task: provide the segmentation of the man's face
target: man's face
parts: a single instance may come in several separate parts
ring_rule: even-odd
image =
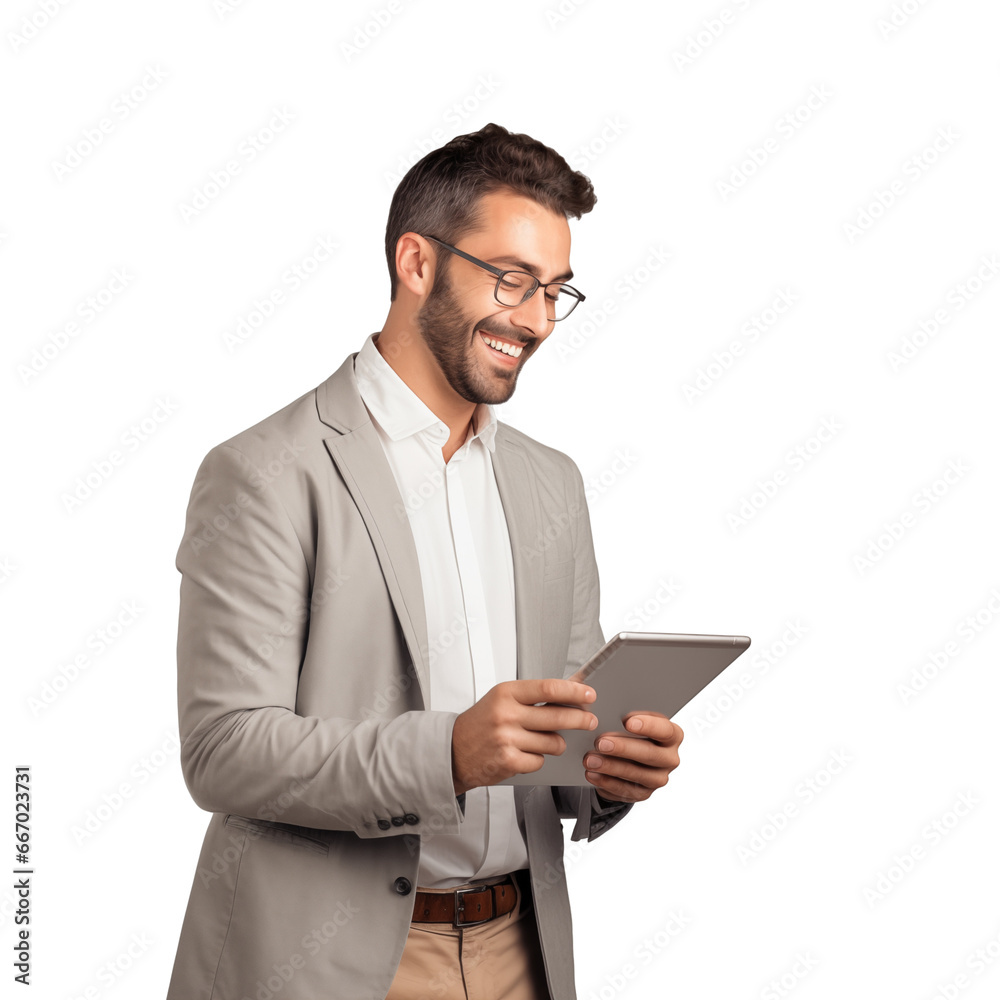
[[[513,393],[521,367],[556,325],[546,317],[544,293],[540,288],[525,303],[513,308],[502,306],[494,296],[497,276],[449,252],[445,273],[437,272],[432,290],[416,317],[422,334],[449,384],[464,399],[477,403],[499,404],[508,400]],[[567,220],[530,199],[503,189],[481,198],[483,229],[458,240],[458,248],[499,268],[524,270],[535,275],[540,281],[569,280],[570,233]],[[490,347],[482,334],[522,349],[516,358]]]

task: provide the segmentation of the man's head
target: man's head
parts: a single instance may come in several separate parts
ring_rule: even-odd
[[[511,397],[521,365],[553,329],[541,289],[517,307],[507,308],[494,298],[497,276],[441,246],[442,241],[494,266],[529,271],[543,283],[571,279],[568,216],[577,218],[592,209],[596,201],[589,179],[572,169],[557,152],[531,138],[490,123],[478,132],[460,136],[421,159],[403,178],[392,199],[386,233],[386,251],[394,314],[415,324],[424,343],[451,389],[470,402],[500,403]],[[488,346],[480,331],[522,349],[516,360]]]

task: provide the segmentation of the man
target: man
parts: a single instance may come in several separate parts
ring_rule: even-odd
[[[683,733],[661,714],[636,712],[644,739],[616,737],[587,773],[591,788],[497,785],[506,776],[533,771],[566,744],[555,730],[593,727],[592,688],[566,678],[601,646],[598,576],[582,478],[571,458],[496,420],[492,406],[511,397],[520,370],[582,295],[570,286],[568,215],[578,218],[595,204],[590,182],[542,143],[492,124],[428,154],[409,171],[393,197],[385,238],[392,301],[385,324],[322,385],[209,452],[196,476],[176,565],[182,574],[178,646],[179,704],[183,775],[197,805],[212,812],[179,942],[167,1000],[470,997],[481,996],[574,999],[571,925],[559,818],[576,818],[572,839],[595,839],[668,780]]]

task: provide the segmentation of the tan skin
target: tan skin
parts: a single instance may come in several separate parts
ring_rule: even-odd
[[[583,706],[594,700],[594,689],[573,679],[518,679],[499,683],[455,720],[451,745],[455,795],[479,786],[494,784],[515,773],[530,773],[543,766],[543,754],[561,754],[567,746],[556,730],[594,728],[598,718]],[[544,297],[540,290],[518,307],[505,307],[494,299],[495,275],[451,254],[447,281],[459,311],[447,320],[464,330],[455,349],[485,402],[503,402],[512,394],[517,373],[556,326],[547,318]],[[451,432],[441,452],[446,463],[466,440],[477,404],[456,391],[422,335],[418,318],[435,285],[435,244],[410,231],[399,238],[396,248],[397,293],[375,345],[390,366]],[[457,240],[458,248],[496,267],[522,267],[500,257],[528,263],[539,281],[569,280],[570,233],[566,218],[517,193],[503,189],[482,197],[482,228]],[[595,752],[585,757],[586,777],[606,801],[641,802],[667,783],[671,771],[678,767],[683,730],[659,712],[631,712],[622,722],[642,738],[605,734],[594,737]],[[485,328],[492,337],[524,346],[516,366],[495,359],[477,331]]]

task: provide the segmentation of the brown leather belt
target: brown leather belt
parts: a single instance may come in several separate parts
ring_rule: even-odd
[[[503,879],[491,884],[437,892],[416,891],[412,920],[419,922],[446,922],[457,928],[479,925],[510,912],[515,907],[517,899],[515,877],[519,872],[509,874]],[[526,890],[523,876],[521,882],[522,893]]]

